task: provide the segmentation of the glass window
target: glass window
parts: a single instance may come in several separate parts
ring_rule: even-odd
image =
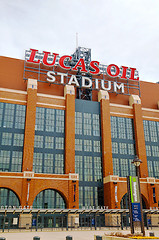
[[[89,113],[83,113],[84,121],[84,135],[86,135],[91,136],[92,134],[91,127],[92,129],[92,121],[91,114]]]
[[[94,205],[93,202],[93,187],[84,187],[85,195],[85,205],[86,207],[89,206],[87,207],[92,206]]]
[[[113,173],[114,175],[118,175],[119,177],[120,173],[119,164],[119,159],[117,158],[113,158]]]
[[[75,112],[75,134],[83,135],[82,134],[82,113],[80,112]]]
[[[143,120],[144,131],[145,141],[150,141],[149,130],[148,122],[149,121]]]
[[[118,117],[118,125],[119,139],[126,139],[126,134],[125,123],[125,119],[123,118]]]
[[[65,209],[65,202],[61,195],[57,192],[56,191],[51,189],[46,189],[48,190],[45,190],[39,193],[36,197],[33,203],[33,208],[44,208],[42,209],[47,208],[54,209],[56,208]]]
[[[12,133],[4,132],[2,134],[2,145],[6,145],[11,146],[12,144]]]
[[[147,161],[148,167],[149,178],[150,177],[154,177],[153,170],[153,166],[152,161],[147,160],[149,161]]]
[[[159,161],[155,161],[153,162],[154,164],[154,169],[155,177],[159,178]]]
[[[0,102],[0,128],[2,125],[2,119],[4,106],[4,103]]]
[[[54,132],[54,128],[55,114],[55,110],[53,109],[46,109],[46,131],[49,132]]]
[[[130,173],[131,176],[136,176],[136,169],[134,165],[133,163],[132,165],[133,159],[129,159],[129,163]]]
[[[128,164],[128,159],[120,159],[120,163],[121,173],[121,177],[127,177],[129,175]]]
[[[94,145],[94,152],[96,152],[100,153],[101,151],[100,141],[93,141]]]
[[[45,139],[45,148],[48,148],[53,149],[54,147],[54,137],[46,136]]]
[[[126,118],[126,123],[127,135],[127,139],[129,139],[133,140],[134,136],[133,131],[133,120],[128,118]]]
[[[43,136],[35,135],[34,146],[36,148],[43,148]]]
[[[92,181],[93,179],[93,170],[92,161],[92,157],[90,156],[84,156],[84,180],[87,181]]]
[[[62,137],[56,137],[56,149],[64,149],[64,138]]]
[[[117,118],[112,116],[111,119],[111,137],[113,138],[117,138]]]
[[[75,151],[82,151],[82,139],[75,139]]]
[[[42,168],[43,154],[42,153],[38,153],[34,152],[33,168],[33,171],[36,173],[42,173]]]
[[[56,132],[60,133],[64,133],[64,110],[56,110]]]
[[[77,156],[79,155],[75,156],[75,172],[79,174],[79,181],[83,181],[83,157],[81,156]]]
[[[99,115],[97,114],[93,114],[93,136],[100,136],[100,122]]]
[[[55,168],[54,172],[58,174],[64,174],[64,155],[62,154],[55,154]]]
[[[47,173],[53,173],[53,156],[54,158],[53,154],[45,153],[44,156],[44,171],[42,172]]]
[[[120,154],[127,154],[127,144],[125,143],[119,143],[119,150]]]
[[[92,150],[92,141],[90,140],[84,140],[84,151],[89,152],[93,151]]]
[[[131,155],[135,155],[135,145],[134,144],[130,144],[129,142],[128,147],[128,154]]]
[[[14,136],[13,142],[13,146],[19,146],[23,147],[24,135],[25,134],[15,133]]]
[[[155,157],[159,157],[159,147],[157,146],[152,146],[152,156]]]
[[[79,186],[79,208],[82,208],[83,206],[83,187]]]
[[[25,118],[26,106],[22,105],[16,105],[15,121],[15,128],[18,129],[24,129],[25,127]]]
[[[112,153],[117,154],[118,152],[118,143],[116,142],[112,142]]]
[[[94,181],[101,181],[102,179],[102,168],[101,157],[94,157]]]
[[[0,171],[7,171],[8,173],[10,166],[10,156],[11,152],[9,151],[1,150],[0,153]]]
[[[151,156],[151,146],[150,145],[146,145],[146,154],[147,156]]]
[[[12,154],[12,160],[11,171],[14,172],[21,172],[22,168],[21,170],[22,166],[22,156],[23,158],[22,152],[17,151],[13,151]]]
[[[157,133],[156,122],[150,121],[149,121],[150,135],[151,142],[157,142],[158,141],[157,137]]]
[[[6,103],[5,105],[4,118],[3,127],[6,128],[13,128],[14,120],[14,114],[15,106],[14,104],[10,104]]]
[[[45,113],[44,115],[45,109],[44,108],[38,107],[36,109],[36,119],[35,130],[38,131],[44,131],[44,125]]]
[[[0,206],[13,206],[18,207],[20,205],[19,200],[15,193],[9,189],[4,188],[0,188],[0,197],[1,195],[0,202]]]

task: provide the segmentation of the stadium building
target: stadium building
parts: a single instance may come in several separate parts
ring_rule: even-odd
[[[15,59],[6,57],[0,57],[0,197],[0,206],[11,206],[53,209],[73,209],[106,207],[110,209],[128,208],[127,197],[127,182],[126,177],[130,175],[136,175],[135,168],[132,163],[136,154],[142,161],[140,168],[140,178],[143,207],[147,209],[158,207],[159,199],[159,84],[140,81],[136,68],[120,67],[114,64],[103,65],[96,61],[91,61],[91,49],[78,47],[73,55],[58,56],[59,54],[44,52],[33,49],[26,51],[24,60]]]

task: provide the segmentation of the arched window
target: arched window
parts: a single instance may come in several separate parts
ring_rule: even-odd
[[[129,208],[128,201],[128,194],[126,193],[123,197],[120,203],[121,210],[122,209],[128,209]],[[143,209],[146,209],[146,204],[142,196],[142,203]]]
[[[47,190],[42,191],[38,194],[34,200],[33,204],[33,208],[56,208],[65,209],[66,207],[65,201],[64,200],[62,196],[56,191],[51,189],[47,189]]]
[[[5,188],[0,188],[0,206],[10,206],[14,207],[12,206],[18,207],[20,204],[19,198],[17,196],[12,190]]]

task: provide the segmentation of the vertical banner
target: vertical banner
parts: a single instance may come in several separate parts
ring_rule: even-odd
[[[156,198],[155,187],[151,188],[153,189],[153,202],[156,203],[157,203]]]
[[[132,218],[133,222],[141,222],[141,212],[140,199],[139,186],[138,177],[135,177],[129,176],[130,186],[131,203],[132,211]]]

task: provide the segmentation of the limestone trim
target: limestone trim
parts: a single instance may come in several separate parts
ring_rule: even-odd
[[[37,96],[41,97],[48,98],[58,99],[65,100],[65,98],[61,96],[50,95],[46,94],[37,93]]]
[[[128,114],[124,113],[112,112],[111,110],[110,114],[124,116],[128,116],[133,118],[133,114]]]
[[[159,118],[146,116],[143,116],[143,119],[150,119],[159,121]]]
[[[14,93],[18,93],[27,95],[27,92],[26,91],[16,90],[5,88],[0,88],[0,91],[10,92]]]
[[[133,109],[133,107],[131,106],[124,105],[118,104],[110,103],[110,106],[118,107],[123,108]]]
[[[26,103],[28,101],[15,99],[1,98],[0,96],[0,100],[9,101],[20,103]]]
[[[48,107],[46,106],[50,107],[48,106],[52,107],[65,109],[66,107],[62,105],[58,105],[52,104],[47,103],[37,102],[37,105],[42,105]]]
[[[159,113],[159,110],[146,108],[142,108],[142,110],[147,111],[158,113]]]

